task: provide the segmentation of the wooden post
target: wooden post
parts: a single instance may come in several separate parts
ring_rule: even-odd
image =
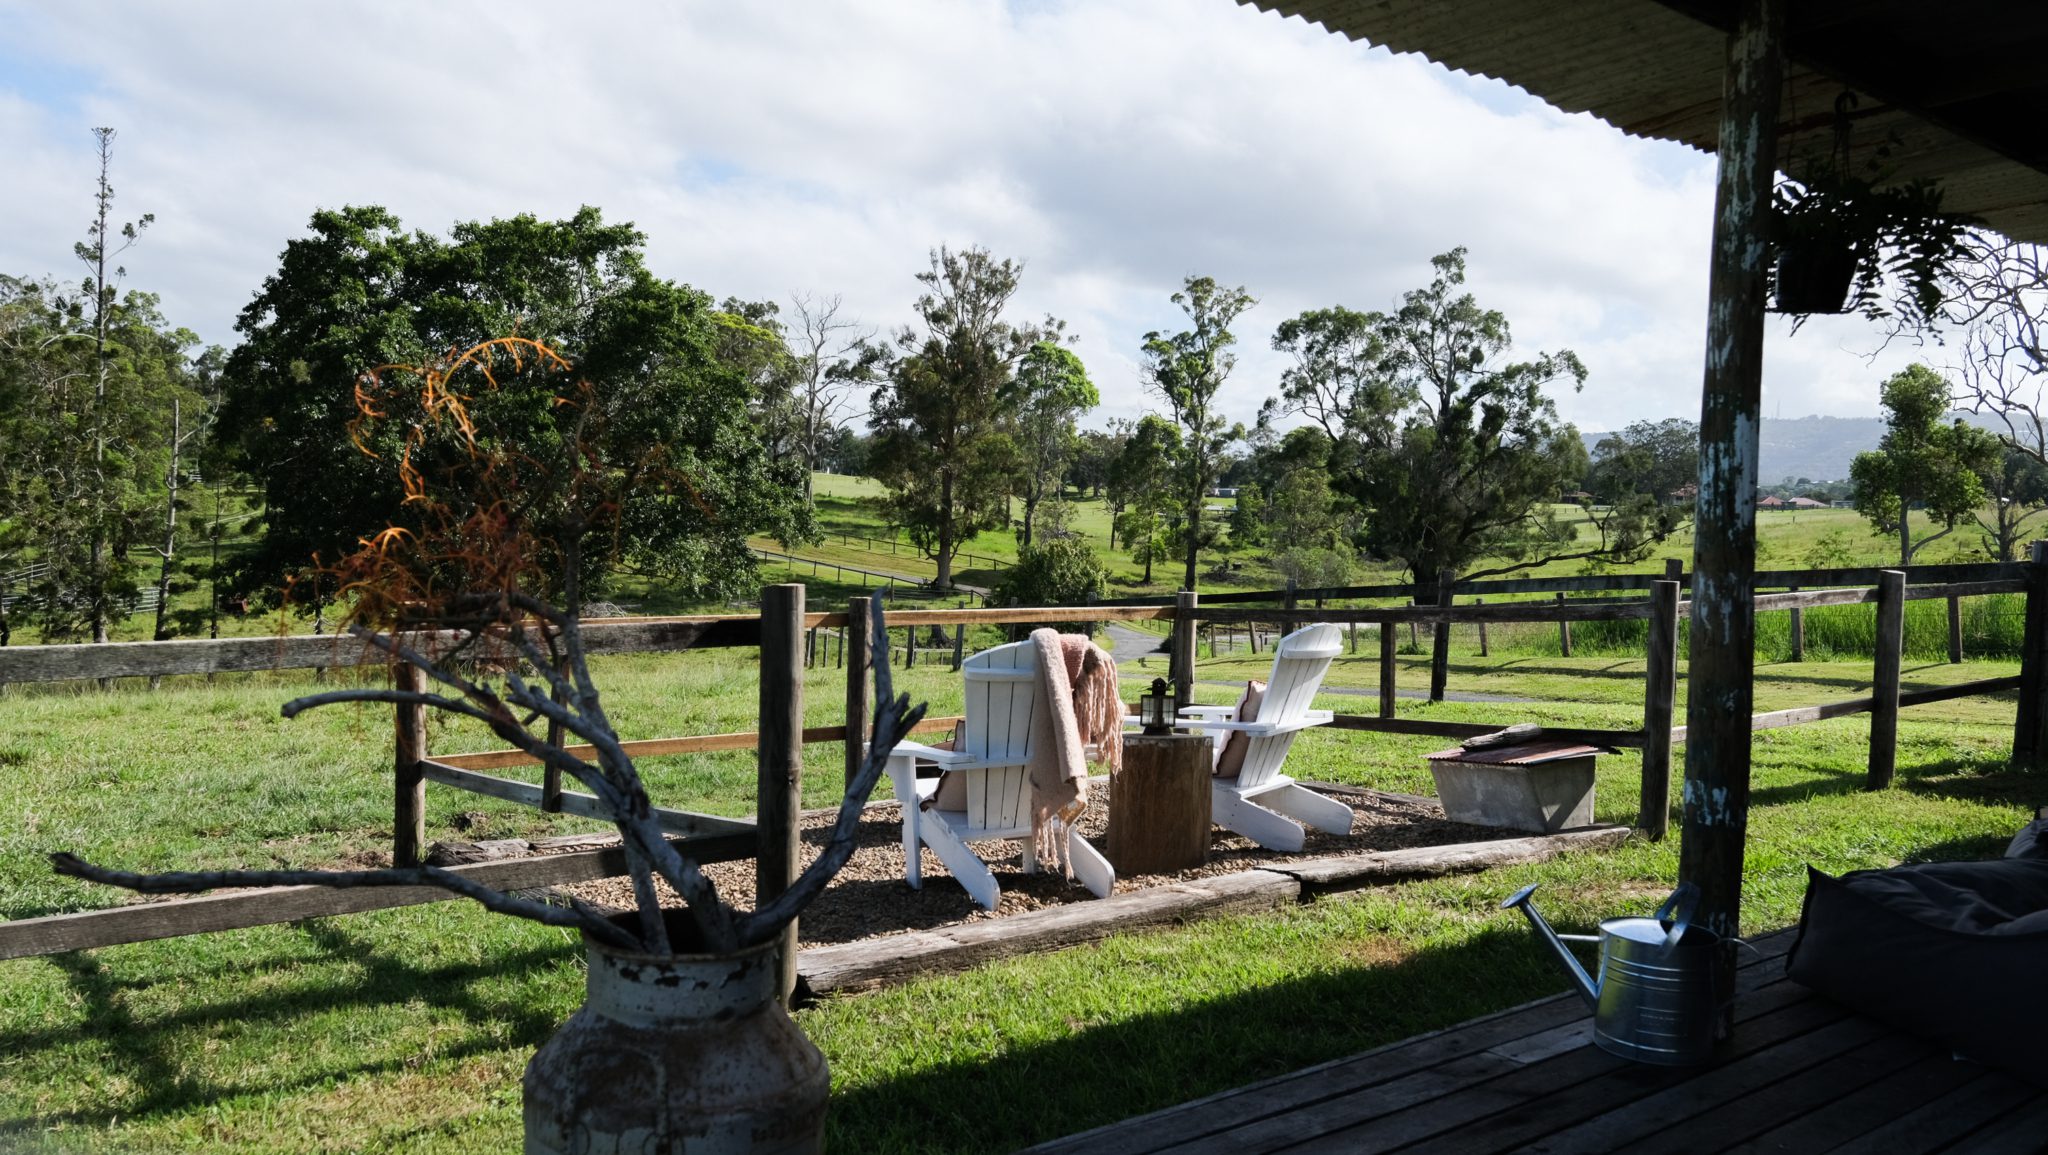
[[[1903,631],[1905,573],[1900,570],[1883,570],[1879,575],[1869,755],[1866,788],[1872,790],[1884,789],[1890,785],[1895,771]]]
[[[1749,795],[1754,646],[1755,499],[1758,480],[1758,433],[1773,190],[1783,72],[1784,0],[1740,0],[1727,45],[1718,157],[1702,398],[1689,652],[1687,723],[1680,878],[1698,886],[1701,896],[1695,921],[1720,937],[1715,979],[1722,1037],[1732,1029],[1734,979]]]
[[[1176,712],[1192,703],[1192,687],[1195,669],[1195,614],[1198,604],[1198,594],[1191,590],[1181,590],[1176,593],[1176,614],[1172,627],[1170,647],[1170,675],[1174,691]]]
[[[1444,619],[1434,627],[1429,698],[1430,702],[1441,702],[1444,698],[1447,681],[1450,633],[1450,622]],[[1438,571],[1436,605],[1447,608],[1452,605],[1452,586],[1455,579],[1455,572],[1447,568]]]
[[[1665,563],[1665,580],[1677,583],[1682,583],[1684,578],[1683,561],[1679,558],[1666,558]]]
[[[766,586],[761,592],[759,718],[757,757],[757,851],[755,896],[757,909],[786,891],[799,873],[799,861],[804,714],[802,658],[806,588],[799,582]],[[782,935],[779,965],[779,996],[787,1004],[796,983],[797,928],[794,920]]]
[[[962,667],[964,660],[964,624],[956,624],[953,639],[952,664],[950,668],[957,673]]]
[[[1409,647],[1413,650],[1419,650],[1419,642],[1418,627],[1416,621],[1410,620],[1408,624],[1409,640]]]
[[[1637,826],[1653,840],[1661,840],[1668,832],[1669,823],[1672,750],[1672,728],[1676,687],[1678,582],[1667,580],[1652,583],[1648,638],[1642,760],[1642,778]]]
[[[1490,656],[1486,619],[1482,618],[1477,622],[1479,649],[1479,656],[1484,657]],[[1475,598],[1473,603],[1477,606],[1483,606],[1484,598]]]
[[[1561,620],[1559,624],[1561,656],[1568,658],[1572,656],[1572,645],[1571,622]],[[1565,592],[1560,591],[1555,594],[1555,603],[1560,608],[1564,607],[1566,600]]]
[[[1790,661],[1794,663],[1800,663],[1805,661],[1804,609],[1795,607],[1789,611]],[[1800,587],[1796,585],[1788,587],[1791,592],[1797,592]]]
[[[848,603],[845,648],[841,656],[846,672],[845,711],[845,779],[849,784],[855,779],[864,757],[871,715],[869,677],[872,667],[870,636],[870,598],[854,596]]]
[[[1960,664],[1963,660],[1963,650],[1961,600],[1960,595],[1952,594],[1947,597],[1948,643],[1948,659],[1951,664]]]
[[[1123,766],[1111,779],[1110,820],[1102,850],[1120,876],[1169,872],[1198,867],[1206,861],[1210,843],[1212,738],[1177,734],[1165,736],[1132,735],[1124,739]]]
[[[1348,625],[1348,653],[1355,656],[1357,652],[1358,622],[1354,621]]]
[[[420,865],[425,844],[424,814],[425,782],[419,763],[428,755],[425,706],[417,703],[395,704],[395,723],[393,865],[402,868]],[[402,692],[421,693],[427,688],[424,672],[412,664],[401,662],[393,671],[394,688]]]
[[[807,670],[815,665],[818,635],[817,629],[813,628],[804,631],[804,666]]]
[[[916,644],[916,631],[915,626],[905,629],[905,658],[904,665],[906,669],[914,668],[915,664]]]
[[[838,632],[838,638],[835,659],[835,668],[843,669],[845,664],[846,646],[848,631],[847,627],[841,627]]]
[[[1392,622],[1383,622],[1379,626],[1379,717],[1390,718],[1395,717],[1396,693],[1396,660],[1397,634]]]
[[[1285,581],[1283,604],[1284,609],[1291,612],[1298,608],[1298,590],[1297,579],[1288,576]]]
[[[2048,749],[2048,700],[2048,634],[2048,542],[2034,542],[2030,547],[2030,564],[2027,568],[2021,678],[2011,758],[2016,766],[2031,768],[2039,765],[2044,749]]]

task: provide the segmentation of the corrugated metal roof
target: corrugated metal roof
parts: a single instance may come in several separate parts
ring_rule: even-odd
[[[1726,40],[1723,30],[1651,0],[1238,0],[1243,4],[1316,23],[1336,33],[1402,53],[1417,53],[1456,71],[1506,81],[1567,112],[1588,112],[1631,134],[1714,150],[1718,131]],[[2014,239],[2048,243],[2048,174],[1975,141],[2014,138],[2008,126],[1981,120],[1985,133],[1957,131],[1860,91],[1851,140],[1853,164],[1897,134],[1894,179],[1939,178],[1945,191],[1944,208],[1974,214]],[[2045,70],[2036,65],[2030,16],[2027,44],[2004,44],[2015,58],[2009,65],[1985,58],[2000,51],[1999,24],[1981,10],[2010,11],[2015,20],[2048,6],[1976,4],[1945,27],[1953,44],[1931,44],[1928,12],[1946,13],[1947,5],[1919,5],[1912,26],[1886,30],[1983,61],[1981,90],[1970,93],[1972,102],[1991,101],[2001,84],[2023,91],[2037,104]],[[1835,102],[1845,83],[1801,61],[1795,37],[1782,107],[1780,169],[1803,157],[1825,154],[1832,139]],[[1861,19],[1867,26],[1905,18],[1908,9],[1879,4],[1860,9],[1834,6],[1827,25],[1807,37],[1829,36]],[[1965,131],[1980,104],[1957,103],[1942,110]],[[1829,45],[1850,54],[1864,42],[1845,35]],[[1836,74],[1853,74],[1855,64],[1836,61]],[[2038,121],[2029,122],[2038,149]],[[1865,81],[1882,88],[1875,73]]]

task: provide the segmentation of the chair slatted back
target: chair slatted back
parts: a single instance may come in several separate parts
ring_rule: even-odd
[[[1274,663],[1256,721],[1262,723],[1281,723],[1297,721],[1308,711],[1333,658],[1342,652],[1341,633],[1335,624],[1322,623],[1308,626],[1282,637],[1275,651]],[[1297,732],[1250,739],[1243,768],[1237,779],[1240,787],[1255,787],[1270,781],[1278,774]]]
[[[962,749],[980,760],[1004,765],[967,774],[969,822],[978,827],[996,829],[1030,825],[1027,767],[1037,712],[1044,707],[1034,644],[1026,641],[999,646],[973,655],[963,662],[965,701]]]

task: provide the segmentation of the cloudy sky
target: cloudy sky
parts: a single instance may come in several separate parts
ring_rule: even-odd
[[[787,300],[794,291],[841,294],[849,311],[884,329],[905,323],[932,245],[978,245],[1027,262],[1018,315],[1066,317],[1113,417],[1145,408],[1135,353],[1144,332],[1183,320],[1167,298],[1190,273],[1246,286],[1260,302],[1237,325],[1243,357],[1223,396],[1233,415],[1250,420],[1285,364],[1269,347],[1273,326],[1309,307],[1384,308],[1428,278],[1430,256],[1464,244],[1478,300],[1507,314],[1521,350],[1575,349],[1592,371],[1583,393],[1558,398],[1564,416],[1593,431],[1644,418],[1697,417],[1713,173],[1711,158],[1558,112],[1518,91],[1219,0],[923,0],[541,4],[524,2],[115,3],[0,0],[0,272],[71,277],[93,185],[92,125],[119,129],[113,177],[121,219],[153,211],[157,224],[125,259],[131,286],[161,293],[168,318],[228,345],[234,317],[315,208],[375,202],[421,229],[522,212],[561,217],[588,203],[644,230],[653,269],[716,294]],[[1861,321],[1820,319],[1796,334],[1773,321],[1764,404],[1766,415],[1874,415],[1878,380],[1905,361]]]

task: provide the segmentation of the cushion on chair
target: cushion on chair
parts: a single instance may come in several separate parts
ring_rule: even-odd
[[[1213,771],[1215,777],[1232,778],[1239,776],[1248,751],[1250,737],[1241,731],[1231,731],[1219,752]],[[1251,722],[1256,720],[1267,686],[1266,682],[1255,679],[1247,682],[1237,705],[1235,720],[1239,722]]]
[[[2048,972],[2048,857],[2010,857],[1984,862],[1940,863],[1851,872],[1837,879],[1812,868],[1797,938],[1786,963],[1789,977],[1882,1022],[1935,1040],[1976,1061],[2002,1067],[2048,1087],[2048,1002],[2043,985]],[[2029,850],[2048,840],[2035,830]]]
[[[961,771],[946,770],[941,773],[938,785],[932,795],[923,802],[922,809],[937,809],[951,811],[964,811],[967,806],[966,777]],[[953,736],[945,741],[933,744],[933,749],[958,750],[964,734],[964,722],[956,723]]]

